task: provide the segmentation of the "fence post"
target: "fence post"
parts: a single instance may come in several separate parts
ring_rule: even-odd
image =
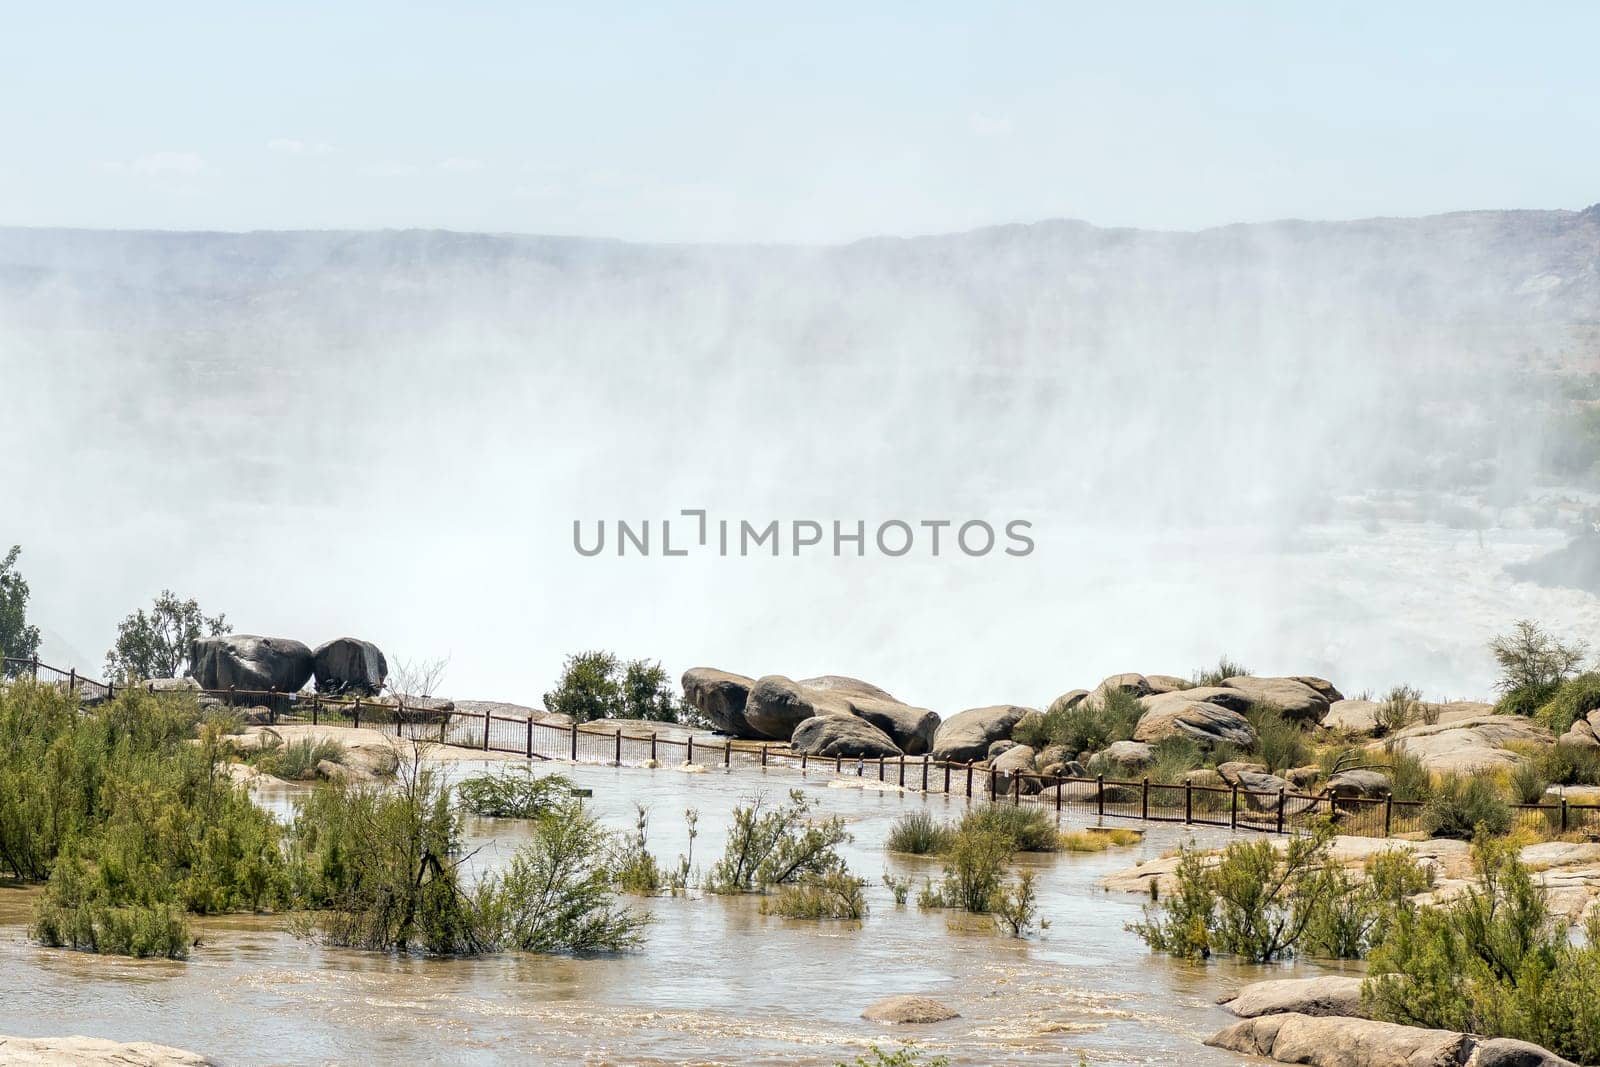
[[[802,751],[801,756],[801,762],[800,767],[803,771],[807,769],[808,761],[808,753]]]
[[[731,760],[731,737],[724,745],[724,767],[730,766]]]
[[[881,782],[885,781],[885,758],[881,754],[878,760],[878,780]]]
[[[571,724],[569,751],[569,757],[572,762],[576,762],[578,755],[578,724],[576,719],[574,718]]]
[[[75,667],[70,670],[69,681],[69,695],[75,695],[77,688],[77,680],[76,671]]]
[[[320,705],[320,694],[314,694],[312,705],[312,723],[314,726],[318,725]]]
[[[31,663],[33,680],[37,682],[38,678],[40,663],[37,653],[35,651]]]
[[[1184,823],[1189,825],[1192,821],[1192,782],[1186,778],[1184,785]]]
[[[657,734],[653,731],[650,737],[651,748],[650,753],[650,758],[653,762],[657,760]]]
[[[903,788],[905,783],[905,759],[903,754],[899,757],[898,780],[898,785]]]
[[[693,756],[694,738],[692,734],[688,737],[686,748],[686,755],[685,764],[693,764]]]
[[[836,755],[834,771],[837,775],[841,770],[841,757]]]
[[[761,753],[760,762],[761,768],[766,768],[768,764],[768,750],[766,744],[762,743],[760,751]]]
[[[966,795],[969,801],[972,795],[973,779],[973,766],[970,760],[966,767]]]
[[[1097,791],[1096,790],[1097,812],[1098,817],[1103,817],[1105,813],[1104,800],[1105,800],[1104,783],[1104,774],[1099,774],[1096,779]]]
[[[1384,800],[1384,837],[1390,836],[1392,824],[1393,802],[1392,794],[1386,793]]]
[[[230,706],[237,706],[237,689],[236,685],[229,685],[229,702]]]
[[[525,747],[526,757],[531,760],[533,756],[533,720],[530,718],[526,720],[526,743]]]
[[[948,795],[950,791],[950,763],[944,760],[943,767],[944,786],[943,790],[944,794]]]
[[[1147,820],[1149,808],[1149,779],[1147,775],[1142,779],[1141,802],[1141,820]]]
[[[360,728],[360,716],[361,702],[359,696],[355,698],[353,706],[353,728]]]
[[[928,791],[928,782],[929,756],[924,754],[922,762],[922,772],[921,791],[925,793]]]
[[[619,726],[616,730],[615,735],[614,762],[620,766],[622,759],[622,732]]]
[[[1063,796],[1063,779],[1057,775],[1055,785],[1055,807],[1058,812],[1062,810]]]
[[[1231,784],[1230,809],[1230,829],[1237,829],[1238,821],[1238,808],[1239,790],[1237,780]]]
[[[1285,801],[1286,797],[1286,789],[1280,788],[1278,795],[1278,800],[1276,818],[1276,832],[1282,834],[1284,831]]]
[[[114,699],[115,695],[115,686],[114,681],[109,681],[106,683],[107,697],[108,700]]]
[[[1564,833],[1568,831],[1568,802],[1564,794],[1561,799],[1561,815],[1560,822],[1561,832]]]
[[[268,706],[269,712],[269,722],[273,725],[277,724],[276,686],[272,684],[269,688],[268,694],[269,698]]]

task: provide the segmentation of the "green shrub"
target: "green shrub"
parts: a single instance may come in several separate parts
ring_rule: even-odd
[[[276,735],[269,734],[270,741],[253,753],[247,761],[264,773],[288,781],[312,780],[316,777],[319,764],[325,761],[336,764],[343,764],[347,754],[344,746],[334,738],[299,737],[285,742]]]
[[[1071,708],[1048,711],[1037,719],[1024,724],[1022,734],[1013,738],[1038,750],[1049,744],[1060,744],[1073,757],[1083,752],[1097,752],[1114,741],[1130,739],[1144,710],[1137,697],[1129,693],[1114,689],[1095,694]]]
[[[1542,687],[1555,687],[1579,670],[1587,651],[1583,642],[1563,643],[1531,620],[1518,620],[1510,633],[1498,636],[1489,645],[1502,672],[1498,687],[1502,693],[1510,694],[1519,691],[1534,691]]]
[[[1254,705],[1247,714],[1258,735],[1253,750],[1256,758],[1267,766],[1270,771],[1277,772],[1304,765],[1312,759],[1312,750],[1300,725],[1285,719],[1279,707],[1263,702]]]
[[[890,889],[897,906],[904,906],[909,898],[911,883],[910,879],[895,876],[886,871],[882,877],[883,884]]]
[[[1144,773],[1152,783],[1165,784],[1180,784],[1189,772],[1202,767],[1204,754],[1198,743],[1192,739],[1180,736],[1174,736],[1160,740],[1151,746],[1154,759]]]
[[[853,877],[843,869],[820,875],[809,875],[792,884],[781,886],[776,897],[762,902],[762,910],[795,919],[835,919],[860,920],[867,911],[863,880]]]
[[[1249,669],[1223,655],[1219,659],[1215,667],[1208,669],[1199,669],[1193,672],[1192,679],[1196,687],[1221,686],[1226,678],[1246,676],[1250,674]]]
[[[1296,948],[1297,953],[1316,957],[1342,959],[1361,959],[1385,939],[1399,912],[1411,908],[1410,898],[1432,887],[1432,874],[1406,849],[1391,847],[1366,860],[1362,878],[1356,879],[1336,863],[1325,861],[1320,876],[1328,882]]]
[[[1440,907],[1399,912],[1389,934],[1371,956],[1362,998],[1374,1018],[1408,1025],[1453,1030],[1518,1039],[1538,1044],[1558,1055],[1582,1063],[1600,1063],[1600,923],[1590,920],[1584,944],[1571,943],[1564,923],[1553,922],[1543,893],[1517,856],[1515,846],[1484,833],[1473,841],[1475,881],[1461,896]]]
[[[789,883],[808,875],[822,876],[845,868],[837,848],[851,839],[840,817],[835,816],[817,821],[810,819],[810,803],[799,790],[791,790],[786,804],[769,806],[764,796],[757,794],[747,806],[736,806],[723,857],[708,871],[706,888],[715,893],[752,893]]]
[[[1540,776],[1557,785],[1600,785],[1600,750],[1570,745],[1559,744],[1540,747],[1531,757]]]
[[[1600,673],[1587,672],[1559,684],[1552,695],[1533,714],[1537,721],[1559,736],[1569,730],[1575,721],[1600,708]]]
[[[1468,840],[1473,838],[1479,826],[1493,834],[1504,834],[1511,829],[1513,818],[1511,810],[1490,779],[1478,776],[1442,775],[1437,781],[1422,810],[1422,830],[1430,836]]]
[[[1422,704],[1420,691],[1408,685],[1400,685],[1392,688],[1386,698],[1378,704],[1374,714],[1376,728],[1375,733],[1379,736],[1400,731],[1422,718]]]
[[[577,801],[546,812],[535,821],[533,839],[514,855],[502,879],[489,885],[500,941],[520,950],[534,952],[619,951],[639,944],[651,917],[618,905],[605,859],[611,848],[610,836]]]
[[[833,1067],[949,1067],[950,1061],[947,1056],[939,1055],[924,1060],[918,1047],[911,1042],[892,1052],[886,1052],[875,1045],[871,1045],[867,1054],[850,1061],[836,1061]]]
[[[467,811],[478,816],[529,819],[536,818],[566,801],[572,795],[573,783],[571,779],[558,773],[536,776],[529,765],[515,765],[503,771],[469,777],[456,786],[456,794]]]
[[[918,808],[903,815],[895,822],[886,839],[886,847],[889,851],[919,855],[937,854],[947,851],[954,837],[954,832],[949,826],[938,820],[925,808]]]
[[[624,718],[666,722],[697,721],[698,712],[686,705],[673,690],[669,676],[658,661],[639,659],[625,663],[612,653],[601,649],[566,656],[557,688],[543,696],[548,711],[568,715],[578,722],[607,718]]]
[[[1506,691],[1496,703],[1494,710],[1496,714],[1516,715],[1528,717],[1537,717],[1541,709],[1555,697],[1560,688],[1560,683],[1544,683],[1519,688]]]
[[[1400,750],[1396,749],[1390,751],[1385,758],[1385,764],[1380,767],[1390,780],[1392,797],[1395,801],[1406,802],[1426,801],[1432,794],[1434,787],[1433,777],[1420,759]]]
[[[974,829],[960,831],[945,861],[944,876],[938,898],[943,906],[963,909],[968,912],[980,914],[988,912],[996,893],[1000,888],[1005,870],[1013,855],[1013,839],[994,829]]]
[[[1014,938],[1024,938],[1038,922],[1037,913],[1037,895],[1035,887],[1035,874],[1024,869],[1013,883],[1000,885],[991,898],[989,907],[998,929]]]
[[[979,804],[968,809],[956,827],[956,837],[966,834],[981,832],[993,832],[1003,837],[1008,843],[1011,851],[1036,852],[1051,852],[1059,849],[1059,831],[1052,813],[1035,805],[1017,805],[997,802]]]
[[[654,857],[648,850],[648,812],[643,804],[636,804],[635,832],[624,837],[610,862],[613,880],[622,891],[638,894],[654,894],[662,888],[665,879]]]
[[[1550,783],[1541,773],[1536,761],[1530,759],[1517,765],[1509,775],[1509,785],[1513,802],[1521,804],[1537,804],[1542,801]]]

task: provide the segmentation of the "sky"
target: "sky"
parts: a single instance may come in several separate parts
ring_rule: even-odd
[[[440,228],[621,237],[639,241],[820,243],[1071,216],[1103,225],[1185,229],[1285,217],[1346,218],[1502,207],[1581,208],[1600,198],[1600,80],[1594,76],[1600,6],[1588,4],[1221,4],[585,4],[8,3],[0,44],[0,225],[167,229]]]

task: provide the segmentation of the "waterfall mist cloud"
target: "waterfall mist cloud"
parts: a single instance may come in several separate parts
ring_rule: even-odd
[[[855,673],[938,710],[1006,700],[1032,704],[1122,669],[1185,673],[1227,651],[1260,670],[1324,673],[1351,690],[1409,680],[1443,696],[1487,691],[1486,637],[1521,614],[1575,627],[1600,621],[1589,594],[1512,581],[1501,568],[1563,542],[1563,532],[1526,516],[1546,488],[1548,370],[1592,353],[1582,326],[1599,307],[1600,212],[1496,212],[1346,223],[1289,222],[1184,233],[1113,230],[1067,221],[826,247],[684,246],[423,231],[215,234],[0,230],[0,333],[7,386],[23,402],[3,433],[14,466],[6,536],[22,543],[38,614],[64,645],[94,658],[124,613],[170,586],[250,630],[317,641],[350,632],[403,656],[452,655],[452,690],[535,701],[568,653],[588,646],[752,673]],[[903,516],[1029,520],[1038,545],[1028,556],[576,556],[573,519],[637,522],[692,507],[727,516],[878,523]]]

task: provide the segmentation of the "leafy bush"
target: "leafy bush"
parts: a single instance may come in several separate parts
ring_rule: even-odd
[[[763,795],[757,794],[747,806],[736,806],[724,855],[708,872],[706,888],[715,893],[742,893],[759,892],[794,881],[808,875],[822,876],[845,868],[836,848],[851,839],[840,817],[834,816],[816,822],[809,818],[810,804],[800,790],[791,790],[787,803],[771,808]]]
[[[924,1059],[916,1045],[909,1043],[892,1052],[885,1052],[875,1045],[871,1045],[867,1054],[859,1057],[852,1061],[836,1061],[833,1067],[949,1067],[950,1061],[947,1056],[939,1055]]]
[[[332,737],[299,737],[285,742],[276,735],[268,734],[269,740],[248,757],[247,761],[264,773],[288,781],[310,780],[316,777],[319,764],[325,761],[341,765],[346,757],[346,747]]]
[[[1508,1037],[1532,1042],[1579,1063],[1600,1063],[1600,922],[1589,921],[1584,945],[1570,942],[1564,924],[1553,922],[1543,894],[1511,844],[1484,833],[1474,840],[1473,862],[1477,879],[1464,894],[1444,906],[1398,912],[1392,930],[1371,956],[1362,998],[1374,1018],[1410,1025]]]
[[[860,920],[867,911],[863,880],[852,876],[844,869],[821,875],[809,875],[792,884],[782,886],[776,897],[762,902],[762,910],[788,918],[805,919],[837,919]]]
[[[1560,744],[1539,746],[1530,756],[1540,776],[1557,785],[1600,785],[1600,750]]]
[[[1031,717],[1024,723],[1021,734],[1013,738],[1038,750],[1049,744],[1062,745],[1072,757],[1083,752],[1096,752],[1115,741],[1131,739],[1144,709],[1136,696],[1118,689],[1099,692],[1071,708],[1051,710],[1036,719]]]
[[[945,862],[944,879],[936,898],[941,906],[961,908],[968,912],[980,914],[988,912],[1002,881],[1006,867],[1013,855],[1013,839],[998,830],[973,828],[959,832]]]
[[[999,887],[991,897],[990,908],[997,928],[1015,938],[1025,937],[1037,923],[1037,897],[1034,872],[1023,870],[1014,882]]]
[[[528,765],[515,765],[500,772],[469,777],[456,786],[456,794],[467,811],[478,816],[529,819],[536,818],[559,805],[572,795],[573,783],[571,779],[558,773],[536,776]]]
[[[1301,727],[1285,718],[1279,708],[1266,702],[1254,704],[1247,716],[1258,734],[1254,752],[1258,760],[1266,765],[1270,771],[1278,772],[1308,763],[1312,757],[1312,750]]]
[[[651,917],[618,905],[605,859],[611,848],[610,836],[578,802],[570,802],[543,815],[535,821],[533,840],[518,850],[498,884],[489,883],[501,941],[522,951],[536,952],[619,951],[639,944]]]
[[[1559,735],[1569,730],[1575,721],[1600,708],[1600,673],[1586,672],[1559,684],[1553,693],[1533,714],[1537,721]]]
[[[1518,620],[1510,633],[1498,636],[1489,645],[1501,670],[1498,688],[1505,694],[1556,686],[1578,670],[1587,652],[1586,646],[1581,642],[1563,643],[1531,620]]]
[[[1199,669],[1193,672],[1192,679],[1195,686],[1221,686],[1226,678],[1247,676],[1251,673],[1244,665],[1231,660],[1223,654],[1215,667],[1208,669]]]
[[[0,560],[0,657],[11,657],[18,660],[27,660],[36,655],[40,641],[39,627],[27,623],[26,608],[31,593],[27,582],[15,568],[20,554],[20,545],[14,545]],[[0,663],[0,678],[19,676],[26,668],[22,663]]]
[[[919,855],[937,854],[947,851],[954,837],[954,832],[950,827],[938,820],[925,808],[918,808],[903,815],[895,822],[887,837],[885,846],[889,851]]]
[[[1394,800],[1403,802],[1426,801],[1433,791],[1433,777],[1419,758],[1397,749],[1390,752],[1387,757],[1387,765],[1384,769],[1391,783],[1391,794]]]
[[[908,901],[911,885],[910,879],[895,876],[886,871],[882,877],[883,884],[890,889],[897,906],[904,906]]]
[[[699,714],[684,704],[672,689],[670,677],[658,662],[641,659],[624,663],[613,653],[599,649],[566,656],[557,688],[543,696],[548,711],[569,715],[576,723],[605,718],[627,718],[666,722],[693,721]]]
[[[1183,846],[1175,873],[1177,892],[1147,905],[1144,921],[1129,925],[1153,950],[1188,958],[1205,958],[1214,953],[1231,955],[1263,964],[1302,951],[1332,955],[1360,955],[1393,921],[1394,910],[1407,907],[1406,898],[1427,884],[1427,876],[1408,855],[1382,854],[1367,864],[1366,878],[1358,884],[1329,859],[1330,833],[1325,828],[1312,835],[1289,838],[1281,850],[1266,840],[1232,843],[1217,857]]]
[[[1490,779],[1479,776],[1442,775],[1437,781],[1422,810],[1421,821],[1423,831],[1430,836],[1471,840],[1479,826],[1494,834],[1504,834],[1511,829],[1513,818],[1511,810]]]
[[[1180,736],[1173,736],[1161,740],[1152,745],[1153,761],[1144,773],[1155,784],[1174,784],[1182,782],[1187,774],[1203,765],[1203,753],[1198,743],[1192,739]]]
[[[1420,691],[1408,685],[1400,685],[1392,688],[1386,698],[1379,703],[1374,713],[1376,732],[1379,736],[1400,731],[1418,721],[1422,715],[1422,704]]]
[[[1011,851],[1036,852],[1056,851],[1060,848],[1059,833],[1053,814],[1038,806],[1000,803],[985,803],[968,809],[956,827],[956,838],[969,833],[991,832],[999,835],[1006,840]]]
[[[1541,773],[1537,763],[1531,759],[1517,765],[1509,775],[1508,783],[1513,801],[1520,804],[1537,804],[1542,801],[1550,783]]]
[[[648,812],[644,804],[636,804],[635,832],[623,838],[610,863],[614,881],[622,891],[639,894],[652,894],[660,891],[665,879],[654,857],[648,850]]]

